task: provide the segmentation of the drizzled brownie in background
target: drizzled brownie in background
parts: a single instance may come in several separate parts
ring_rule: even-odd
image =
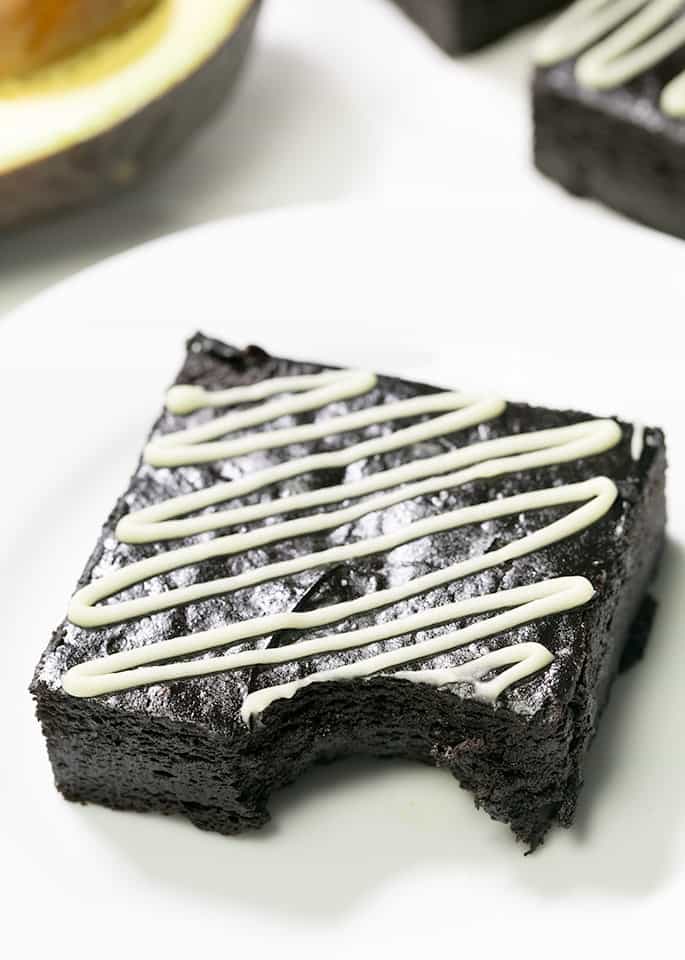
[[[685,239],[685,3],[676,1],[634,0],[633,4],[611,0],[587,4],[586,0],[572,5],[541,37],[536,50],[537,67],[533,83],[534,155],[536,167],[575,195],[591,197],[646,225]]]

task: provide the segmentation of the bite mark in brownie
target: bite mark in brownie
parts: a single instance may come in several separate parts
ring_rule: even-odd
[[[228,834],[266,822],[268,795],[314,763],[353,753],[407,757],[447,767],[490,815],[509,824],[520,839],[533,849],[553,823],[571,824],[586,753],[618,667],[645,643],[647,590],[663,539],[665,454],[662,432],[647,428],[638,460],[631,456],[632,427],[620,423],[620,442],[598,455],[470,483],[414,499],[344,527],[175,570],[123,592],[115,601],[211,580],[371,536],[382,530],[490,500],[607,477],[617,486],[617,498],[607,513],[580,533],[492,569],[483,570],[369,615],[335,625],[334,631],[360,629],[383,620],[559,577],[586,577],[597,593],[583,606],[526,623],[486,641],[487,650],[500,650],[523,643],[539,644],[552,654],[550,666],[507,687],[493,703],[478,697],[468,684],[432,685],[393,678],[392,672],[345,682],[315,683],[271,704],[251,726],[241,713],[248,695],[353,662],[361,655],[353,649],[265,667],[251,667],[80,698],[65,693],[63,681],[70,668],[104,656],[276,612],[316,610],[404,583],[460,559],[496,550],[568,514],[569,506],[512,515],[435,534],[383,552],[118,623],[89,629],[63,622],[41,660],[32,685],[58,788],[70,799],[95,801],[116,808],[182,813],[199,826]],[[121,518],[164,500],[287,462],[294,452],[287,447],[194,465],[155,468],[142,461],[104,528],[79,584],[83,587],[109,572],[158,553],[160,544],[119,543],[115,532]],[[247,504],[348,482],[424,457],[514,435],[569,426],[587,420],[587,415],[508,403],[497,417],[424,444],[421,449],[395,451],[316,476],[304,474],[243,498]],[[320,366],[271,357],[256,347],[241,351],[197,334],[177,382],[220,390],[279,377],[318,374]],[[336,402],[335,415],[353,413],[366,407],[438,394],[434,387],[381,376],[368,394]],[[331,433],[303,444],[296,454],[329,452],[379,435],[379,427],[368,426],[351,435]],[[153,429],[153,438],[210,421],[224,412],[203,409],[184,417],[165,411]],[[416,666],[421,670],[457,668],[484,651],[458,648]],[[297,644],[302,635],[281,631],[258,641],[268,649]],[[289,418],[287,425],[317,424],[333,413],[325,408]],[[380,641],[371,653],[418,643],[421,638],[410,636]],[[380,428],[381,435],[408,426],[390,422]],[[438,636],[454,627],[448,623],[428,632]],[[227,654],[219,648],[201,657]]]

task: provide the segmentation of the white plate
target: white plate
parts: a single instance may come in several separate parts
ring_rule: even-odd
[[[450,952],[529,957],[543,947],[556,957],[583,942],[654,946],[667,932],[685,893],[682,797],[685,793],[682,709],[685,669],[679,609],[684,578],[681,395],[682,357],[677,328],[685,314],[683,246],[609,218],[531,210],[475,197],[450,210],[309,210],[221,223],[159,241],[92,268],[35,300],[0,326],[0,399],[3,405],[3,692],[2,877],[6,887],[2,938],[28,937],[35,950],[78,957],[202,954],[283,956],[296,941],[300,956],[379,952],[378,943],[392,944],[396,956],[438,936]],[[401,763],[345,763],[311,774],[273,800],[274,827],[232,840],[200,832],[183,821],[70,805],[57,795],[26,689],[35,662],[60,616],[102,520],[125,482],[166,385],[181,359],[183,338],[198,327],[237,343],[254,342],[290,355],[378,369],[462,387],[492,386],[509,396],[663,424],[671,440],[671,539],[661,586],[662,601],[649,657],[618,684],[592,755],[577,825],[571,832],[556,831],[536,856],[524,859],[506,827],[489,821],[445,773]]]

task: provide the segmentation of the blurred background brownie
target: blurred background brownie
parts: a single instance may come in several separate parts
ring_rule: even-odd
[[[447,53],[456,54],[477,49],[534,20],[559,9],[564,5],[564,0],[394,0]]]
[[[685,4],[678,2],[635,2],[628,5],[611,0],[603,5],[573,4],[541,37],[536,49],[537,67],[533,83],[534,153],[536,168],[576,195],[592,197],[650,227],[685,238]]]

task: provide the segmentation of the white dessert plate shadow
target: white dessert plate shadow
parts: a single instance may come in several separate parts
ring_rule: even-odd
[[[259,936],[260,953],[337,955],[401,937],[396,956],[417,940],[458,937],[459,950],[481,950],[486,929],[488,951],[531,956],[520,931],[534,929],[536,941],[556,945],[580,912],[593,944],[639,942],[640,931],[625,923],[639,909],[652,950],[685,893],[683,856],[685,772],[681,707],[685,676],[680,597],[685,580],[680,322],[685,313],[685,249],[681,244],[585,209],[549,211],[543,193],[536,209],[476,196],[445,209],[360,207],[283,212],[223,222],[165,238],[93,267],[40,296],[0,323],[0,398],[4,412],[2,589],[5,661],[0,702],[6,783],[0,797],[8,936],[30,925],[36,950],[68,942],[71,956],[86,956],[95,943],[100,957],[173,945],[175,950],[209,951],[229,932],[235,950]],[[33,666],[65,607],[102,521],[127,480],[167,385],[181,360],[183,339],[198,328],[238,344],[257,343],[274,352],[423,379],[450,387],[493,389],[508,397],[664,425],[670,444],[670,537],[659,588],[662,604],[646,661],[618,682],[592,755],[577,825],[571,832],[556,832],[536,856],[524,859],[507,829],[487,819],[446,773],[402,763],[351,761],[311,773],[273,799],[274,826],[233,840],[200,832],[182,821],[69,805],[56,792],[27,689]],[[183,922],[168,926],[172,910]]]

